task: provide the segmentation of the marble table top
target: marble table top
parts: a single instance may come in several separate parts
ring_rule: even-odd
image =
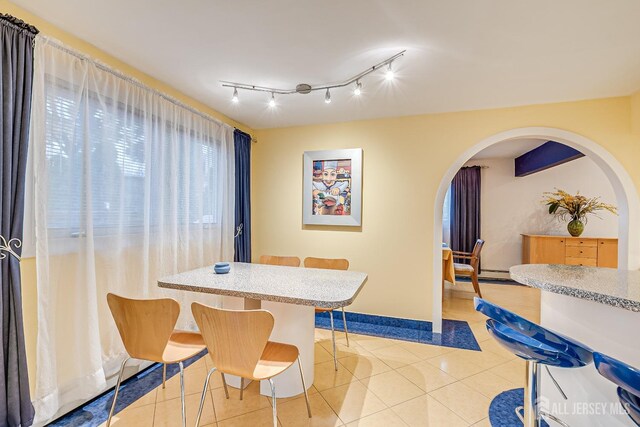
[[[549,264],[529,264],[510,267],[510,274],[513,280],[526,285],[547,291],[593,301],[603,304],[621,308],[640,313],[640,271],[634,270],[621,270],[609,268],[605,268]]]
[[[230,296],[326,308],[340,308],[352,303],[367,280],[367,274],[353,271],[329,270],[242,263],[231,263],[231,271],[227,274],[216,274],[211,266],[181,273],[158,280],[158,287]]]

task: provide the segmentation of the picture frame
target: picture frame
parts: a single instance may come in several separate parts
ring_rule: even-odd
[[[363,151],[360,147],[355,149],[345,149],[314,151],[304,152],[303,161],[303,225],[361,226],[362,202],[362,159]]]

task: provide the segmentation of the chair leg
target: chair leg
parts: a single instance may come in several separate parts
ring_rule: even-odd
[[[128,357],[122,362],[118,377],[117,383],[115,389],[113,400],[109,414],[106,426],[109,427],[115,410],[117,397],[118,397],[119,390],[121,383],[125,366],[129,359]]]
[[[478,278],[477,274],[473,274],[471,277],[471,280],[475,291],[479,298],[482,298],[482,295],[480,289]]]
[[[540,377],[539,366],[537,362],[527,361],[527,380],[525,388],[524,405],[524,427],[540,427],[540,418],[538,408],[537,406],[540,389]]]
[[[196,420],[195,427],[199,427],[201,416],[203,409],[205,399],[207,394],[210,377],[216,370],[216,368],[212,368],[208,373],[205,381],[198,411]],[[223,382],[224,380],[224,374],[221,373],[223,378]]]
[[[344,307],[342,307],[342,312],[343,322],[345,334],[347,345],[348,348],[349,346],[349,338],[347,324],[346,320],[346,316]]]
[[[167,365],[165,364],[163,364],[163,376],[162,385],[162,389],[165,389],[166,387],[166,375]]]
[[[335,331],[334,324],[333,311],[329,311],[331,329],[332,333],[332,336],[333,354],[335,371],[338,371],[337,357],[336,350],[336,344]]]
[[[277,418],[276,398],[276,394],[275,385],[272,379],[270,379],[272,378],[268,379],[271,388],[272,398],[272,403],[273,423],[274,427],[278,427]]]
[[[229,394],[227,385],[224,373],[221,372],[221,375],[224,388],[226,399],[229,399]]]
[[[244,384],[244,378],[241,378],[240,389],[240,400],[243,400]]]
[[[309,399],[304,377],[303,370],[301,363],[300,357],[298,356],[297,360],[300,372],[303,389],[303,390],[305,397],[308,414],[308,418],[312,418],[312,416]]]
[[[182,362],[179,362],[180,374],[181,397],[182,417],[182,423],[183,427],[186,427],[186,416],[185,397],[184,376],[184,367]]]

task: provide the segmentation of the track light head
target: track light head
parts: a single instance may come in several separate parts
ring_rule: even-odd
[[[269,101],[269,106],[272,107],[272,108],[276,106],[275,96],[273,92],[272,91],[271,98]]]
[[[325,99],[325,103],[329,104],[330,102],[331,104],[331,99],[330,90],[328,89],[326,90]]]
[[[238,103],[239,101],[237,88],[234,88],[234,90],[232,98],[232,102],[234,103]]]
[[[354,95],[358,96],[361,95],[362,91],[361,92],[362,87],[362,83],[358,81],[356,81],[356,85],[354,91]]]
[[[391,61],[388,65],[388,68],[386,72],[385,77],[388,80],[393,80],[395,76],[395,74],[392,68],[392,64]]]

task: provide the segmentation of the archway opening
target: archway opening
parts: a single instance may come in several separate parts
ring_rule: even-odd
[[[449,167],[441,180],[436,197],[434,206],[433,275],[432,281],[433,287],[433,324],[434,332],[440,332],[442,328],[442,265],[441,257],[442,251],[442,210],[446,193],[453,178],[463,165],[481,151],[493,145],[507,141],[521,139],[544,139],[558,142],[576,149],[592,160],[604,173],[609,180],[615,194],[619,214],[618,221],[618,269],[636,269],[640,267],[639,257],[640,253],[640,240],[628,238],[637,234],[640,215],[640,203],[635,186],[623,166],[607,151],[597,143],[581,135],[559,129],[542,127],[531,127],[515,129],[499,133],[482,140],[462,153]]]

